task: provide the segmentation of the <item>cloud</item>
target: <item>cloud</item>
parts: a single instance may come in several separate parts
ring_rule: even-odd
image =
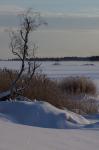
[[[72,11],[62,11],[58,12],[50,11],[41,11],[41,15],[44,17],[53,18],[51,17],[56,18],[66,18],[68,17],[73,18],[71,17],[76,18],[81,18],[85,17],[83,18],[95,17],[99,17],[99,8],[89,7],[84,8],[79,10],[77,10],[70,12]],[[25,9],[25,8],[15,5],[0,5],[0,15],[15,15],[19,14],[19,13],[24,11]]]
[[[0,5],[0,15],[8,15],[12,14],[15,15],[19,13],[20,12],[24,11],[25,10],[21,7],[14,5]]]
[[[95,8],[91,8],[93,9],[84,9],[79,11],[71,12],[41,12],[41,14],[43,17],[56,18],[68,18],[66,17],[75,18],[90,18],[99,17],[99,9]]]
[[[88,7],[84,9],[79,11],[79,13],[81,16],[92,17],[99,17],[99,8],[91,7],[88,8]]]

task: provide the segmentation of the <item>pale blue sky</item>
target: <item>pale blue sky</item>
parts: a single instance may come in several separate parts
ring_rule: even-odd
[[[89,7],[90,8],[98,8],[99,6],[99,0],[20,0],[22,1],[18,0],[0,0],[0,4],[3,5],[3,4],[6,5],[15,5],[23,7],[32,7],[36,8],[40,10],[56,11],[78,11],[82,9],[85,9]]]
[[[36,10],[41,12],[41,15],[46,18],[45,19],[48,23],[48,27],[44,27],[42,31],[38,31],[33,38],[38,44],[39,46],[38,55],[43,57],[48,56],[78,56],[82,56],[99,55],[98,48],[99,50],[99,0],[0,0],[0,58],[5,57],[10,57],[11,55],[8,56],[9,48],[9,44],[8,46],[9,40],[8,33],[5,32],[5,29],[11,27],[16,27],[17,23],[17,14],[24,10],[26,8],[30,8],[30,7]]]

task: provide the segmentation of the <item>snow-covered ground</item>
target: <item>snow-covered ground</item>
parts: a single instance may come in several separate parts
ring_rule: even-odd
[[[0,150],[99,150],[99,130],[73,130],[62,130],[50,129],[46,129],[35,127],[25,126],[14,124],[0,120]]]
[[[91,118],[90,116],[87,116],[87,119],[80,115],[71,112],[67,110],[62,110],[58,109],[51,105],[46,102],[37,102],[39,101],[31,102],[20,101],[20,102],[14,101],[16,102],[0,102],[0,150],[40,150],[92,150],[99,150],[99,115],[96,115]],[[97,117],[97,123],[95,123],[94,119],[96,120]]]
[[[82,116],[69,111],[70,110],[61,110],[51,105],[46,102],[37,102],[39,101],[32,102],[22,101],[18,102],[17,100],[14,102],[0,102],[0,150],[99,150],[99,114],[90,115],[86,116]],[[52,79],[62,79],[63,77],[70,76],[80,76],[78,75],[90,77],[92,79],[96,82],[97,86],[99,86],[99,63],[94,61],[93,65],[89,62],[62,62],[58,65],[53,64],[56,62],[43,62],[41,66],[42,72]],[[0,64],[0,68],[2,68],[6,67],[10,69],[19,69],[21,63],[17,62],[9,62],[5,61],[5,62],[1,61]]]
[[[99,79],[99,62],[89,62],[79,61],[81,62],[77,61],[62,61],[57,64],[59,65],[55,65],[56,62],[52,61],[47,62],[45,61],[46,62],[41,62],[40,70],[41,68],[42,72],[42,73],[46,74],[49,77],[53,79],[58,79],[68,76],[78,76],[78,75],[90,77],[93,79]],[[20,62],[16,61],[0,61],[0,68],[18,69],[20,68]]]

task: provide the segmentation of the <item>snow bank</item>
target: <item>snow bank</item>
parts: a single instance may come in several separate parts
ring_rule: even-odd
[[[46,102],[31,102],[21,101],[11,102],[3,101],[5,102],[0,102],[0,150],[40,150],[55,150],[53,149],[62,150],[99,150],[99,122],[95,123],[90,123],[88,120],[81,116],[67,110],[62,110],[58,109]],[[91,120],[95,119],[99,119],[99,114],[91,116],[87,116],[88,119]],[[64,129],[68,128],[72,128],[72,129],[73,130],[65,130],[47,129],[50,128],[64,128]],[[89,128],[94,129],[98,129],[96,130],[89,130]],[[47,127],[45,128],[38,128],[40,127]],[[79,129],[73,129],[73,128],[81,128]],[[25,125],[30,125],[28,126],[23,126]],[[85,127],[86,129],[83,128]]]
[[[38,102],[40,101],[30,102],[22,101],[18,102],[18,101],[13,102],[9,102],[5,101],[7,102],[0,102],[0,119],[7,120],[5,121],[10,121],[16,123],[25,125],[41,127],[48,128],[57,128],[61,129],[72,128],[80,128],[81,126],[89,124],[90,122],[86,119],[80,115],[74,113],[67,110],[61,110],[57,108],[46,102]]]

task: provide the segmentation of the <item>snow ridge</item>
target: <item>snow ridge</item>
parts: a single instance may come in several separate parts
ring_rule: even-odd
[[[3,101],[5,102],[0,102],[0,119],[1,119],[12,122],[19,124],[27,125],[32,126],[38,126],[36,127],[50,128],[64,129],[71,128],[79,128],[85,125],[90,124],[90,121],[89,121],[82,116],[74,113],[67,110],[62,110],[57,108],[46,102],[38,101],[31,102],[25,101],[17,101],[13,102]]]

